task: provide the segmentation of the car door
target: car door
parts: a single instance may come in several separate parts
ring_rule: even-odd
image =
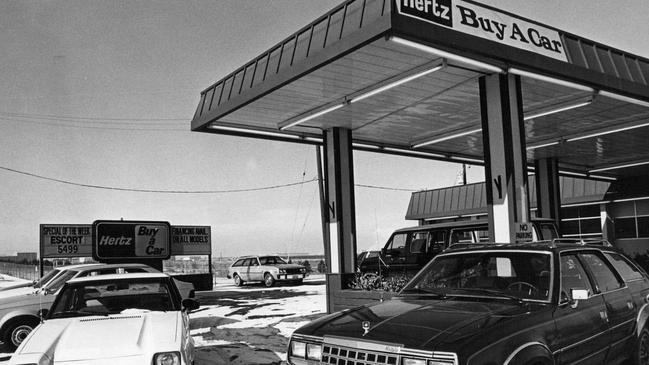
[[[399,233],[395,233],[391,238],[385,249],[385,261],[390,271],[397,271],[402,268],[406,260],[408,234],[405,232],[401,232]]]
[[[249,276],[251,281],[259,281],[263,280],[263,275],[261,266],[257,257],[255,257],[250,259],[249,268]]]
[[[241,276],[244,281],[251,281],[249,273],[251,258],[246,258],[242,263],[239,271]]]
[[[608,334],[610,346],[608,357],[606,363],[611,363],[615,360],[623,356],[623,352],[628,349],[627,344],[634,339],[636,307],[629,289],[625,284],[621,277],[616,273],[610,263],[603,257],[602,253],[595,251],[590,252],[584,252],[579,255],[594,280],[596,287],[596,292],[601,293],[605,302],[606,308],[606,320],[608,321],[610,329]]]
[[[608,348],[608,330],[609,326],[606,320],[606,306],[602,295],[594,294],[594,288],[584,266],[579,259],[576,252],[565,252],[560,255],[560,293],[559,304],[554,314],[557,331],[556,340],[552,350],[557,353],[558,364],[604,364]],[[588,299],[573,301],[571,295],[571,289],[586,289],[590,294]]]

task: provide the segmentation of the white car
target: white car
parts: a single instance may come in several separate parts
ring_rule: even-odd
[[[194,299],[182,299],[171,277],[161,273],[133,273],[79,278],[68,281],[57,296],[43,323],[36,327],[21,344],[11,358],[9,364],[22,365],[27,364],[50,365],[97,365],[120,364],[187,365],[192,364],[194,357],[194,342],[190,335],[188,313],[200,306]]]
[[[265,286],[269,287],[273,286],[276,282],[292,282],[298,284],[302,283],[306,275],[306,269],[303,265],[295,264],[288,264],[285,260],[278,256],[245,256],[237,259],[228,269],[227,277],[232,278],[236,286],[241,286],[246,282],[256,281],[257,282],[262,282]]]
[[[42,287],[17,289],[6,291],[14,293],[5,297],[0,296],[0,339],[9,350],[14,350],[40,321],[39,310],[48,309],[55,299],[56,294],[68,280],[80,277],[114,274],[149,272],[159,272],[147,265],[134,263],[126,263],[124,264],[91,264],[73,265],[55,269],[55,275],[48,280],[42,279],[45,283]],[[28,290],[23,293],[23,289]]]

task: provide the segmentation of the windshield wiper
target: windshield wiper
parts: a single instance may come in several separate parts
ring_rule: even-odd
[[[461,288],[461,290],[470,291],[475,291],[489,294],[508,299],[512,300],[517,302],[517,303],[522,305],[524,302],[522,298],[509,294],[503,292],[498,290],[483,288]]]
[[[448,297],[447,293],[436,291],[438,290],[426,288],[414,287],[415,288],[411,288],[403,290],[402,293],[407,295],[410,294],[419,295],[434,296],[440,299],[447,299]]]

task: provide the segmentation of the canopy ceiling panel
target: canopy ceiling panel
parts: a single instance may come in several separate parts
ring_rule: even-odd
[[[424,157],[480,163],[483,158],[478,81],[481,76],[494,73],[510,73],[520,76],[528,162],[539,158],[554,157],[559,159],[560,168],[588,174],[597,172],[605,176],[623,176],[649,170],[629,165],[649,160],[649,60],[565,32],[471,0],[454,0],[449,11],[450,22],[415,9],[417,3],[386,0],[347,0],[203,91],[192,124],[192,130],[307,143],[321,143],[324,130],[339,127],[351,129],[354,148]],[[511,37],[499,37],[472,26],[466,15],[472,12],[487,19],[500,20]]]

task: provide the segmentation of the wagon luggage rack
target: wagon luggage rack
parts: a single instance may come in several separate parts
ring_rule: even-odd
[[[598,245],[606,247],[614,247],[609,241],[605,239],[595,238],[556,238],[549,241],[539,241],[539,243],[548,243],[552,247],[557,247],[561,245],[579,245],[583,246],[590,245]]]

